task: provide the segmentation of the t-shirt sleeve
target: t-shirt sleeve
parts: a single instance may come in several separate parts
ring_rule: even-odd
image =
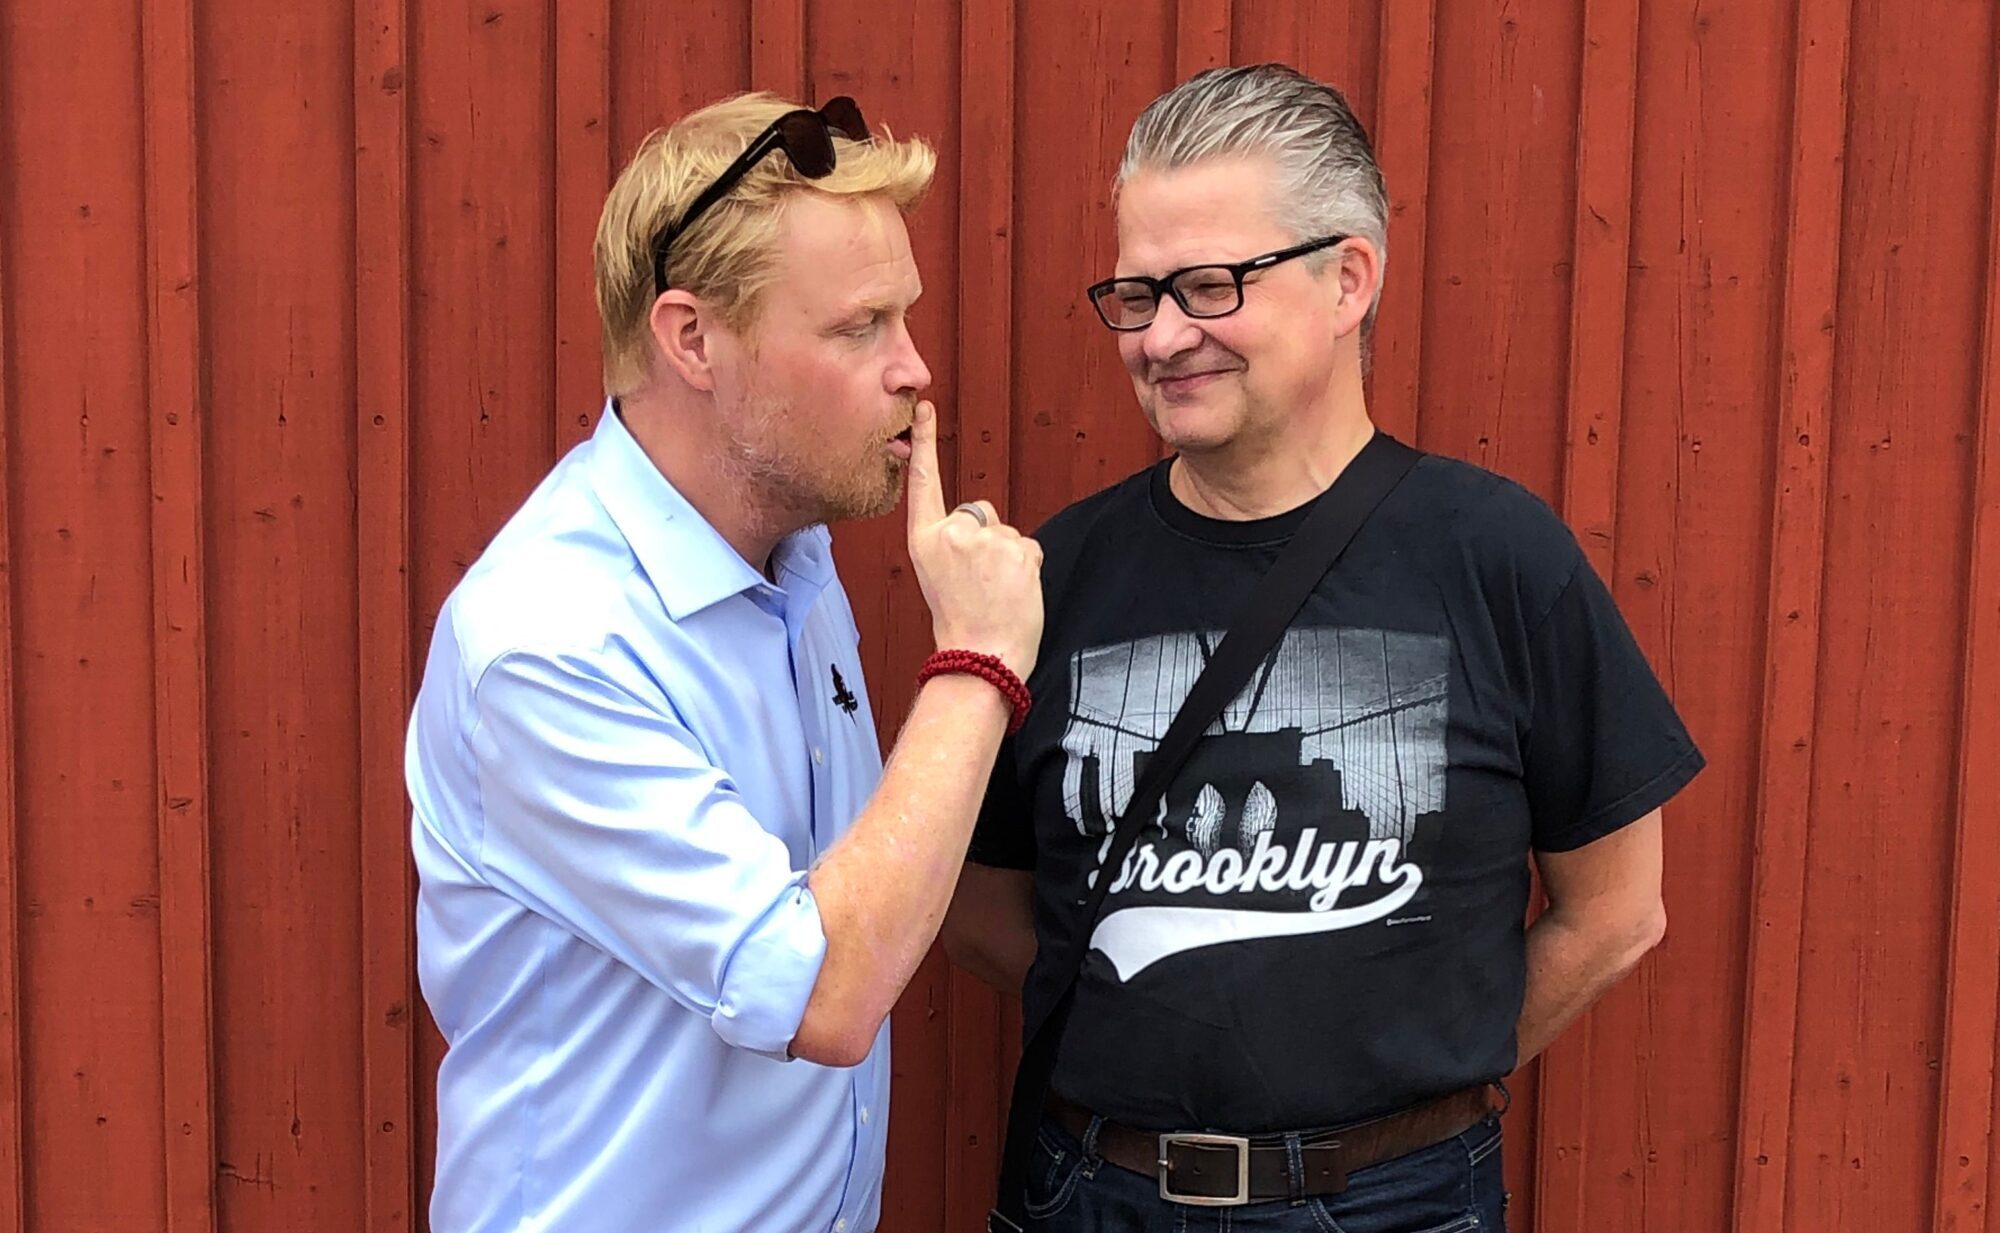
[[[1015,737],[1003,741],[973,833],[968,859],[976,864],[1007,869],[1032,870],[1036,865],[1036,849],[1029,798],[1018,777]]]
[[[1568,580],[1528,638],[1530,717],[1523,748],[1523,771],[1533,824],[1533,846],[1540,851],[1571,851],[1622,828],[1662,805],[1697,774],[1705,762],[1600,578],[1579,549],[1574,548],[1574,565]]]

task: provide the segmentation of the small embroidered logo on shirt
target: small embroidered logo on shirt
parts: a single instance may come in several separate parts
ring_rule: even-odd
[[[834,687],[832,702],[851,717],[856,713],[858,706],[858,699],[848,688],[837,666],[831,668]]]

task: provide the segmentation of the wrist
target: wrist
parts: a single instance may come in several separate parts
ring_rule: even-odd
[[[918,697],[931,696],[933,701],[951,709],[954,713],[988,715],[996,722],[1003,735],[1012,718],[1012,705],[1003,693],[984,680],[969,675],[948,673],[933,676],[918,683]]]
[[[920,686],[936,677],[949,675],[974,677],[981,681],[1008,706],[1011,712],[1007,731],[1010,736],[1024,723],[1032,703],[1031,696],[1019,675],[999,656],[988,653],[955,648],[945,648],[934,652],[919,669],[917,680]]]

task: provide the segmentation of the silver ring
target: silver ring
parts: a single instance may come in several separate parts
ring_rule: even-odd
[[[979,505],[972,503],[962,503],[954,508],[953,513],[964,512],[972,516],[982,528],[989,525],[987,516],[984,511]]]

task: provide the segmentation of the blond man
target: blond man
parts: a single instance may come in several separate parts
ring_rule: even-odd
[[[418,929],[422,989],[451,1046],[439,1074],[439,1157],[431,1214],[437,1233],[872,1230],[877,1222],[888,1107],[887,1015],[941,923],[998,743],[1021,714],[1041,626],[1038,548],[976,502],[946,513],[936,471],[936,412],[918,398],[931,380],[905,320],[922,289],[903,220],[928,187],[935,156],[922,142],[875,139],[850,99],[810,111],[762,94],[719,102],[648,138],[610,191],[594,251],[608,399],[595,436],[560,461],[445,602],[412,723],[407,764],[421,889]],[[877,745],[852,612],[830,557],[827,523],[886,512],[908,480],[909,549],[940,647],[886,769]]]

